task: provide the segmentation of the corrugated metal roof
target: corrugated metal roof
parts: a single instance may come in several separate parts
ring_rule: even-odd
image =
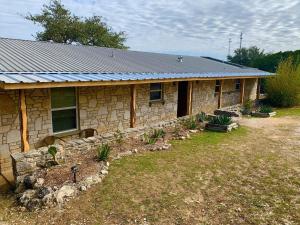
[[[45,42],[0,38],[0,81],[7,83],[19,83],[46,82],[87,81],[132,80],[158,79],[202,77],[250,76],[266,76],[271,74],[257,69],[239,66],[212,59],[201,57],[183,56],[183,62],[179,62],[178,56],[174,55],[132,51],[90,46],[79,46]]]
[[[0,74],[0,81],[6,83],[30,83],[57,82],[73,82],[78,81],[82,82],[91,81],[120,81],[143,80],[171,79],[200,78],[214,78],[235,77],[239,77],[242,75],[239,73],[175,73],[113,73],[4,73]],[[242,76],[258,76],[266,76],[270,74],[265,72],[261,71],[257,73],[243,73]]]

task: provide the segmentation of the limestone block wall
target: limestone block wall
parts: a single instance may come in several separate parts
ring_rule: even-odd
[[[208,113],[212,113],[218,106],[218,95],[215,95],[215,80],[210,80],[208,81],[194,81],[193,84],[192,108],[192,114],[196,114],[202,111]]]
[[[245,101],[249,99],[254,100],[256,99],[257,87],[258,83],[256,78],[252,78],[250,79],[246,79],[245,84],[245,93],[244,97]]]
[[[234,79],[228,79],[230,80],[225,80],[223,81],[223,85],[222,92],[223,90],[222,97],[222,107],[226,107],[234,105],[240,104],[240,90],[236,90],[235,88],[236,80]]]
[[[28,121],[29,141],[30,147],[33,148],[36,143],[45,137],[52,134],[51,111],[51,106],[50,89],[35,89],[33,90],[26,90],[25,95],[26,99],[27,111]]]
[[[97,129],[100,133],[119,129],[122,130],[128,128],[130,125],[130,85],[124,86],[90,87],[83,87],[78,89],[78,94],[80,125],[80,129],[92,128]]]
[[[155,102],[150,102],[150,84],[137,85],[136,108],[136,120],[137,118],[136,125],[141,126],[148,125],[152,123],[156,123],[165,120],[169,120],[177,118],[177,100],[178,98],[177,83],[163,83],[163,101]]]

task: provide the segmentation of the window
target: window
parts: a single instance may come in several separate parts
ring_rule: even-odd
[[[154,83],[150,84],[150,101],[157,101],[162,100],[163,96],[162,95],[162,88],[163,88],[161,83]]]
[[[241,84],[241,80],[240,79],[236,79],[235,82],[235,90],[240,90]]]
[[[69,131],[77,129],[77,107],[76,92],[75,88],[55,88],[51,89],[51,104],[52,122],[53,132],[56,133],[67,131]]]
[[[216,80],[215,91],[215,93],[220,93],[221,87],[221,81],[220,80]]]

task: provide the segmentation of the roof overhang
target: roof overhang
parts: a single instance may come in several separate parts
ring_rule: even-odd
[[[273,76],[273,74],[261,71],[258,73],[253,74],[247,73],[242,74],[232,73],[223,74],[213,73],[214,74],[207,73],[189,74],[191,73],[173,74],[167,74],[125,73],[120,74],[108,73],[103,73],[99,74],[95,73],[0,73],[3,77],[0,81],[0,88],[5,90],[26,89],[48,88],[65,87],[77,87],[100,86],[126,85],[137,84],[143,84],[160,82],[163,83],[169,82],[188,81],[210,80],[214,80],[218,79],[222,80],[231,79],[245,79],[267,77]]]

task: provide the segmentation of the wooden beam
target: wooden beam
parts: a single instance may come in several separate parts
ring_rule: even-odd
[[[169,82],[188,81],[214,80],[218,79],[221,80],[234,79],[238,79],[257,78],[257,76],[244,76],[240,77],[221,77],[199,78],[185,78],[163,79],[152,79],[142,80],[120,81],[88,81],[60,82],[48,82],[26,83],[4,83],[1,87],[6,90],[27,89],[49,88],[64,87],[81,87],[98,86],[102,86],[125,85],[137,84],[160,83],[167,83]]]
[[[218,108],[222,108],[222,93],[224,81],[222,79],[220,82],[221,86],[220,84],[220,89],[218,99]]]
[[[260,98],[260,93],[261,79],[257,78],[257,85],[256,96],[256,100],[259,100]]]
[[[136,126],[136,86],[134,83],[132,86],[131,84],[130,90],[131,88],[131,93],[130,110],[130,127],[133,128]]]
[[[193,81],[189,81],[188,83],[188,87],[187,100],[187,113],[188,115],[192,115],[192,103],[193,87]]]
[[[28,127],[27,120],[28,122],[27,115],[27,110],[26,103],[25,90],[19,90],[19,108],[20,122],[20,126],[22,151],[25,152],[29,151],[28,134]]]
[[[240,89],[240,104],[243,105],[244,103],[245,88],[245,82],[246,80],[245,79],[241,79],[241,83],[240,86],[241,84]]]

